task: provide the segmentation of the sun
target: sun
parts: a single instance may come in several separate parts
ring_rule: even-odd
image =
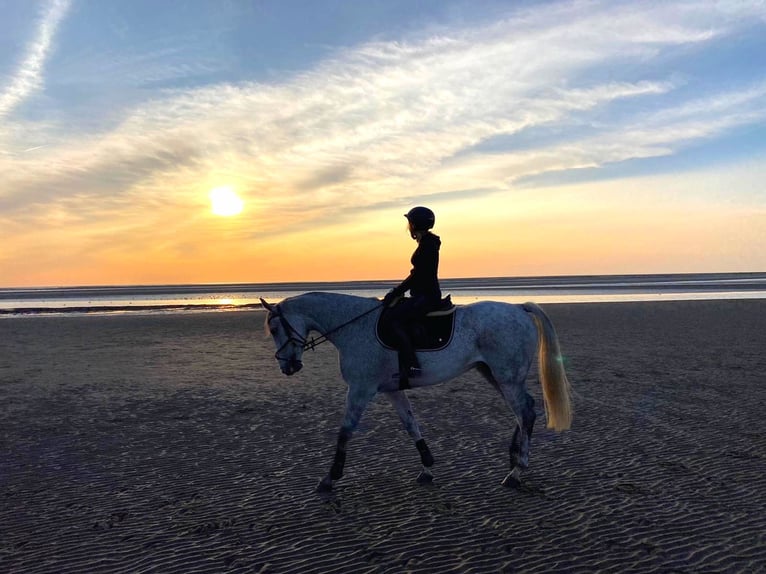
[[[244,205],[243,201],[234,191],[231,187],[225,186],[213,189],[209,192],[209,196],[211,203],[211,209],[213,214],[227,217],[237,215],[242,212]]]

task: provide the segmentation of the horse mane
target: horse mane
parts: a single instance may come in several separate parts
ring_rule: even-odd
[[[366,297],[341,293],[326,291],[311,291],[283,299],[278,303],[285,312],[290,312],[291,307],[297,307],[298,313],[306,313],[308,309],[313,301],[321,301],[327,303],[333,302],[337,304],[344,301],[348,304],[365,302],[370,303],[381,303],[380,299],[376,297]],[[264,324],[264,331],[267,336],[270,336],[269,325],[268,327],[269,315],[267,314]]]

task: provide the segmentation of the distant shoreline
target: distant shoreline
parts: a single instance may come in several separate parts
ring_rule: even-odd
[[[243,311],[263,308],[260,303],[237,305],[209,305],[205,304],[175,305],[137,305],[103,306],[61,307],[27,307],[8,309],[0,309],[0,315],[48,315],[71,314],[99,314],[104,313],[115,314],[122,313],[194,311]]]
[[[260,308],[260,297],[273,301],[312,291],[337,292],[366,297],[381,297],[399,282],[391,280],[370,281],[161,285],[87,286],[76,287],[0,288],[0,316],[11,316],[136,313],[171,313],[201,311],[242,311]],[[667,274],[645,275],[449,278],[440,280],[443,292],[451,294],[455,304],[465,304],[483,300],[491,300],[516,303],[532,300],[542,304],[700,299],[766,299],[766,273],[744,273]]]
[[[158,294],[197,293],[201,291],[212,293],[223,293],[233,290],[327,291],[351,289],[385,289],[397,284],[401,280],[391,279],[374,280],[273,282],[254,282],[175,284],[97,285],[21,287],[0,287],[0,300],[7,298],[39,297],[43,293],[69,294],[74,297],[85,295],[132,293]],[[576,286],[611,285],[622,283],[637,284],[687,284],[691,282],[748,282],[761,287],[766,284],[766,271],[759,272],[654,274],[582,275],[540,276],[516,276],[440,278],[442,288],[522,288],[534,286],[544,286],[548,288],[572,288]]]

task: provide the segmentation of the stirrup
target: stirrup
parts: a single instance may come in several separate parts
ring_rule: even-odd
[[[404,372],[394,373],[391,378],[399,381],[399,390],[406,390],[411,388],[410,381],[411,378],[418,378],[422,376],[422,369],[419,367],[410,367]]]
[[[422,376],[422,368],[418,367],[409,367],[406,372],[407,378],[418,378]],[[403,373],[399,372],[392,374],[391,378],[396,379],[401,377]]]

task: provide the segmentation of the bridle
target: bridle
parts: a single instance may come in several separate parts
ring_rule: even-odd
[[[287,340],[277,349],[275,356],[276,360],[293,361],[296,359],[279,355],[289,344],[296,344],[300,346],[302,350],[306,350],[308,342],[289,322],[281,309],[279,304],[277,304],[269,315],[267,321],[270,322],[273,316],[276,316],[280,321],[282,327],[288,336]]]
[[[382,303],[371,309],[320,335],[317,339],[313,338],[307,339],[290,324],[279,304],[275,305],[273,311],[271,311],[267,319],[268,323],[275,316],[279,319],[282,327],[288,336],[287,340],[276,350],[275,357],[277,360],[290,361],[295,361],[296,359],[279,355],[289,344],[296,344],[300,346],[303,351],[309,350],[313,350],[319,345],[329,340],[329,336],[350,324],[379,309],[384,304]]]

